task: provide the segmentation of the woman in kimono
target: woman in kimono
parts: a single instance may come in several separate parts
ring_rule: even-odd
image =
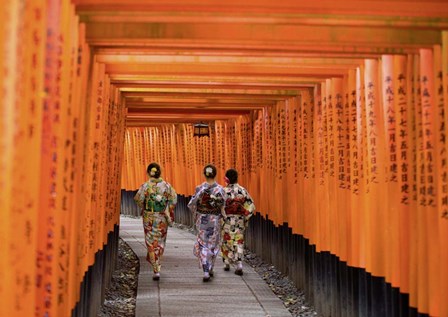
[[[243,269],[242,265],[244,246],[244,234],[250,218],[253,214],[255,210],[255,206],[251,197],[245,188],[241,186],[237,183],[238,179],[238,172],[234,169],[228,169],[225,175],[225,180],[228,186],[224,187],[225,209],[225,214],[222,223],[222,240],[221,251],[225,265],[224,270],[229,271],[230,269],[230,264],[236,264],[235,274],[239,275],[243,275]]]
[[[213,276],[213,268],[216,257],[219,253],[220,235],[220,222],[222,215],[224,205],[223,190],[222,186],[215,182],[217,171],[215,166],[210,164],[205,166],[203,171],[206,181],[200,185],[196,187],[195,193],[187,206],[193,214],[193,218],[195,222],[197,231],[197,238],[194,246],[193,253],[199,260],[199,264],[204,273],[203,280],[205,282],[209,281],[211,276]]]
[[[141,209],[141,214],[143,218],[143,224],[145,236],[145,241],[147,248],[147,260],[150,264],[154,273],[153,280],[159,280],[161,268],[161,258],[164,252],[168,225],[172,223],[174,219],[174,209],[177,202],[177,195],[173,187],[161,178],[161,167],[156,163],[151,163],[146,170],[150,179],[141,186],[134,198],[137,204]]]

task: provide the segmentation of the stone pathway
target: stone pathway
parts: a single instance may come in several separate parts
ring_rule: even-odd
[[[162,264],[161,280],[157,282],[152,280],[152,273],[146,260],[146,250],[141,219],[121,217],[120,230],[120,237],[126,241],[140,259],[140,269],[136,309],[136,317],[210,316],[235,317],[241,316],[248,317],[257,316],[284,317],[291,316],[279,298],[275,296],[268,286],[249,265],[244,265],[244,276],[238,276],[233,273],[233,269],[229,272],[224,272],[221,258],[216,260],[215,275],[211,282],[206,283],[202,282],[202,271],[198,266],[198,262],[192,253],[195,236],[188,232],[175,228],[169,228],[166,248]]]

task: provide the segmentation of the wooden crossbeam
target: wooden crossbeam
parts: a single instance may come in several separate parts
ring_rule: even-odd
[[[154,49],[158,48],[163,49],[174,49],[177,51],[204,51],[227,52],[233,54],[253,54],[258,55],[270,52],[273,54],[279,54],[319,56],[327,55],[333,57],[337,56],[344,57],[355,57],[364,58],[378,56],[382,54],[398,54],[417,53],[419,48],[431,47],[431,44],[426,45],[422,44],[410,44],[372,43],[368,42],[352,44],[348,43],[327,43],[323,42],[313,43],[307,43],[298,41],[286,42],[279,42],[271,41],[267,43],[248,41],[233,42],[230,40],[225,41],[221,40],[206,40],[160,39],[132,39],[96,38],[90,39],[90,43],[94,48],[103,47],[108,48],[113,47],[117,47],[124,50],[144,49],[150,47]]]
[[[177,55],[200,56],[204,55],[215,56],[251,56],[298,57],[310,57],[351,58],[374,58],[386,53],[406,54],[417,53],[419,45],[403,45],[399,47],[390,47],[382,45],[374,47],[366,45],[357,47],[345,45],[336,46],[332,45],[325,46],[302,43],[298,45],[294,43],[284,44],[280,43],[236,45],[231,43],[226,45],[217,43],[205,43],[202,41],[192,43],[171,41],[156,41],[149,45],[133,40],[128,42],[113,43],[113,46],[106,46],[107,40],[96,40],[91,44],[100,45],[93,48],[94,52],[99,55],[121,54],[136,55],[146,54],[147,55]]]
[[[226,111],[226,113],[218,114],[214,113],[204,114],[201,113],[197,114],[191,114],[187,113],[179,114],[178,113],[170,114],[165,113],[157,114],[137,115],[131,114],[127,116],[126,121],[128,126],[146,126],[149,122],[184,123],[193,122],[191,123],[196,123],[200,121],[209,122],[217,120],[224,120],[236,118],[242,115],[248,114],[251,112],[240,112],[235,114],[230,112]]]
[[[444,18],[439,15],[437,19],[430,17],[404,16],[395,12],[395,16],[367,15],[342,15],[286,13],[266,13],[262,14],[258,13],[236,12],[229,13],[225,12],[214,12],[206,14],[203,12],[194,12],[140,11],[136,12],[126,11],[86,11],[80,12],[81,18],[81,22],[112,22],[116,23],[125,22],[168,23],[196,23],[200,21],[204,23],[243,23],[304,25],[333,26],[371,27],[406,28],[438,29],[441,30],[448,28],[448,18]]]
[[[128,109],[130,113],[134,111],[148,110],[161,109],[167,110],[168,109],[185,109],[208,110],[222,110],[226,111],[231,110],[250,110],[259,109],[266,106],[271,106],[275,104],[274,102],[270,103],[263,103],[255,101],[251,104],[242,104],[238,103],[228,104],[186,104],[182,103],[170,104],[138,103],[140,104],[131,103],[127,103]]]
[[[324,66],[329,65],[350,66],[352,67],[360,64],[363,59],[317,57],[313,58],[307,57],[300,57],[266,56],[220,56],[204,54],[200,56],[194,56],[171,54],[160,55],[156,54],[151,55],[143,54],[127,54],[124,52],[120,54],[102,54],[97,56],[96,61],[109,64],[126,64],[130,63],[145,64],[196,64],[194,65],[204,64],[209,65],[226,63],[230,65],[235,64],[272,65],[292,65],[296,67]]]
[[[106,64],[106,72],[113,74],[177,74],[181,73],[190,75],[201,74],[199,75],[212,74],[225,74],[234,76],[251,74],[261,76],[267,75],[294,77],[319,77],[324,78],[342,76],[347,73],[349,67],[337,65],[322,66],[296,67],[293,65],[271,66],[247,64],[232,65],[222,64],[156,64],[134,63],[128,63],[126,64]]]
[[[219,4],[214,0],[72,0],[82,21],[86,26],[86,35],[96,61],[103,63],[113,85],[117,87],[128,110],[128,126],[141,126],[166,122],[192,122],[232,118],[295,96],[328,78],[340,78],[363,63],[365,58],[379,58],[383,54],[416,54],[420,48],[429,48],[441,43],[441,31],[448,29],[448,8],[446,0],[350,0],[340,1],[252,0],[243,3],[239,0],[229,0]]]
[[[214,88],[207,88],[209,89],[201,88],[165,88],[143,87],[127,87],[123,88],[120,88],[120,91],[126,93],[132,93],[132,95],[139,93],[143,94],[152,92],[157,93],[192,93],[215,94],[235,94],[258,95],[262,94],[268,96],[274,95],[277,96],[281,95],[286,96],[294,96],[303,90],[299,89],[286,90],[288,89],[280,90],[272,90],[268,88],[264,90],[259,88],[249,89],[236,89]]]
[[[240,100],[248,99],[251,100],[255,99],[272,100],[283,100],[286,96],[290,96],[290,94],[276,95],[269,93],[265,94],[261,93],[251,93],[253,94],[245,93],[212,93],[190,92],[179,92],[181,93],[173,92],[155,92],[149,91],[147,92],[123,92],[122,96],[128,99],[132,98],[137,99],[149,97],[158,97],[185,98],[217,98],[221,100],[228,98],[237,98]]]
[[[447,17],[448,14],[445,0],[417,0],[413,1],[409,0],[391,0],[387,1],[369,0],[355,0],[337,1],[331,0],[309,1],[283,0],[279,1],[263,0],[255,0],[243,2],[239,0],[230,0],[223,2],[217,2],[213,0],[172,0],[168,1],[148,0],[73,0],[77,8],[78,12],[95,11],[117,11],[121,12],[130,11],[147,11],[180,13],[187,12],[204,12],[208,13],[221,12],[229,13],[230,12],[267,14],[280,13],[311,14],[332,14],[365,15],[392,16],[399,14],[403,16],[420,17]]]
[[[239,109],[226,110],[216,109],[183,109],[175,108],[177,109],[163,108],[157,108],[155,109],[128,109],[128,118],[150,117],[167,116],[199,116],[203,117],[216,115],[219,116],[235,116],[248,114],[251,112],[246,109],[237,110]]]
[[[156,87],[160,88],[174,86],[188,88],[187,86],[208,88],[213,87],[240,87],[255,88],[259,87],[264,89],[267,87],[277,87],[271,89],[282,89],[294,87],[296,89],[300,89],[303,87],[310,87],[311,84],[321,80],[321,78],[315,77],[308,77],[304,78],[291,76],[286,77],[276,76],[227,76],[223,76],[219,77],[206,74],[195,76],[171,76],[163,75],[159,76],[147,75],[116,75],[111,75],[111,83],[119,88],[130,87]]]
[[[212,96],[209,98],[197,98],[199,97],[187,98],[178,96],[172,97],[157,97],[153,96],[149,97],[148,96],[144,97],[139,97],[135,98],[129,97],[125,97],[128,104],[133,103],[135,104],[139,102],[143,104],[174,104],[178,103],[187,104],[215,104],[230,105],[238,103],[239,104],[248,104],[253,103],[254,98],[234,99],[236,98],[219,98],[216,96]],[[260,98],[259,102],[269,104],[276,101],[274,100],[267,100],[264,98]]]
[[[411,29],[362,26],[356,27],[336,25],[332,26],[314,25],[304,25],[241,23],[205,23],[199,21],[195,23],[108,22],[86,22],[87,28],[86,34],[89,42],[98,45],[98,40],[109,41],[107,45],[118,44],[122,42],[132,43],[132,39],[140,44],[151,45],[155,42],[166,41],[175,41],[179,43],[195,43],[200,41],[214,43],[231,43],[242,46],[247,45],[289,43],[327,46],[331,45],[368,46],[379,47],[377,46],[398,47],[405,45],[432,45],[441,43],[440,31],[436,29],[423,29],[419,28]]]

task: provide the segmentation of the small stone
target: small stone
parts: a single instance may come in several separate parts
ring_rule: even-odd
[[[280,272],[272,265],[266,263],[255,254],[245,249],[245,259],[248,264],[252,266],[257,273],[263,278],[272,290],[283,302],[290,312],[293,317],[304,317],[319,316],[314,310],[306,301],[303,291],[297,289],[292,281]]]
[[[139,262],[138,258],[129,246],[121,239],[119,241],[117,264],[109,286],[106,290],[105,300],[97,317],[134,317],[136,304],[137,287],[139,268]]]

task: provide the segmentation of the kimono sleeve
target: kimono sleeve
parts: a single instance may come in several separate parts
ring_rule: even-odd
[[[142,208],[144,207],[145,195],[145,184],[141,186],[138,191],[134,197],[134,200],[139,207]]]
[[[188,207],[193,214],[195,214],[197,207],[197,201],[199,197],[199,195],[201,188],[200,186],[197,186],[195,190],[195,194],[193,196],[190,200],[187,207]]]
[[[169,204],[172,206],[175,206],[177,203],[177,194],[174,188],[170,185],[169,186],[169,192],[168,196],[169,200]]]
[[[246,191],[248,190],[244,190],[245,192],[246,199],[245,200],[243,207],[246,211],[245,213],[245,217],[246,221],[248,221],[255,211],[256,207],[255,206],[252,198],[248,192]]]
[[[165,214],[167,222],[171,226],[175,219],[174,210],[177,203],[177,194],[173,187],[170,184],[166,183],[166,189],[165,193],[167,197],[167,206],[165,210]]]

